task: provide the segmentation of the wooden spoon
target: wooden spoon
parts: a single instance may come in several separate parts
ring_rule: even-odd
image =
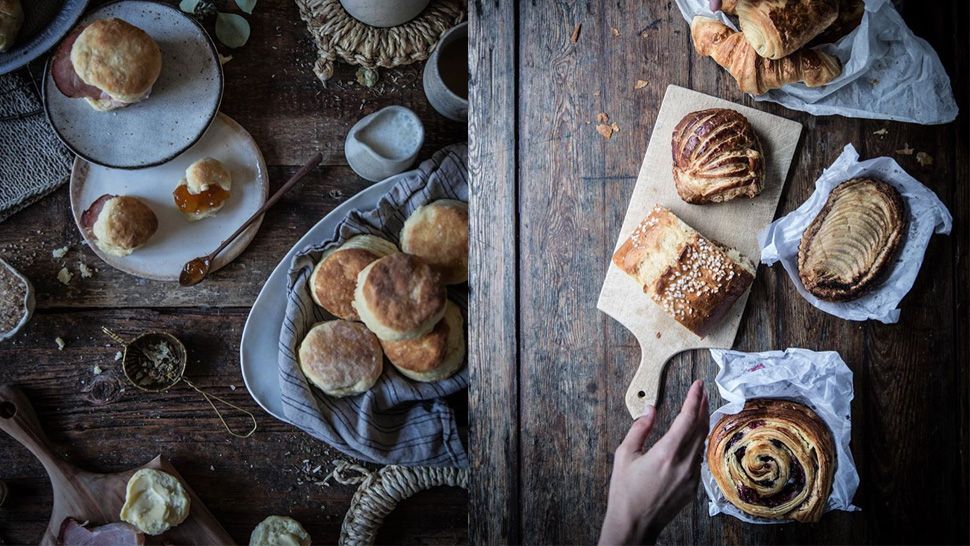
[[[220,245],[217,249],[208,255],[195,258],[185,264],[179,278],[179,284],[184,287],[193,286],[203,281],[209,274],[212,262],[218,254],[222,251],[249,226],[272,206],[302,178],[323,161],[322,153],[318,152],[299,170],[255,213],[224,241]]]

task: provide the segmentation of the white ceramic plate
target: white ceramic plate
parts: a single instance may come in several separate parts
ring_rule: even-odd
[[[120,18],[144,30],[158,43],[162,53],[162,67],[160,75],[148,99],[130,106],[108,112],[95,111],[85,100],[66,97],[58,90],[50,72],[50,61],[45,69],[43,86],[44,106],[51,125],[64,143],[78,155],[92,163],[117,168],[141,168],[158,165],[171,160],[198,141],[212,122],[220,106],[223,90],[223,73],[215,47],[205,31],[197,22],[174,7],[143,0],[127,0],[98,7],[80,19],[82,24],[109,17]]]
[[[294,245],[269,276],[253,305],[243,331],[240,349],[242,375],[247,388],[256,402],[271,415],[282,421],[287,422],[284,414],[279,383],[278,360],[280,332],[285,314],[288,271],[294,255],[309,244],[324,241],[332,237],[338,225],[351,210],[375,208],[380,200],[402,176],[396,175],[375,184],[357,194],[333,210],[314,226]]]
[[[173,160],[160,166],[137,170],[118,170],[89,163],[80,158],[75,159],[70,182],[71,206],[76,223],[83,234],[80,219],[83,212],[99,197],[105,194],[128,195],[140,198],[150,206],[158,218],[158,230],[147,244],[126,257],[119,257],[104,253],[88,239],[89,247],[109,265],[132,275],[155,280],[176,281],[185,262],[210,253],[265,203],[269,188],[267,169],[261,152],[248,132],[227,116],[219,114],[209,130],[197,144]],[[187,221],[175,206],[172,194],[190,164],[204,157],[219,159],[230,171],[232,178],[231,194],[223,208],[214,216],[194,222]],[[241,253],[253,239],[261,222],[261,217],[214,260],[212,270],[221,268]]]

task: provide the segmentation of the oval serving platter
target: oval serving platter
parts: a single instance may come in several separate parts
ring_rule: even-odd
[[[24,14],[24,22],[13,45],[8,51],[0,52],[0,76],[22,67],[44,54],[60,41],[78,21],[90,0],[27,0],[22,2]]]
[[[173,159],[196,143],[210,126],[220,106],[223,92],[223,73],[216,48],[206,32],[195,20],[174,7],[145,0],[123,0],[96,8],[81,19],[80,24],[111,17],[120,18],[146,31],[158,44],[162,52],[162,70],[149,98],[133,105],[108,112],[96,111],[84,100],[64,96],[58,89],[50,73],[51,62],[45,68],[43,84],[44,107],[50,124],[67,147],[88,162],[112,168],[131,169],[160,165]]]
[[[245,324],[240,345],[240,361],[244,382],[253,399],[269,414],[284,422],[288,422],[284,414],[279,381],[278,360],[280,332],[285,314],[288,272],[293,256],[308,245],[329,239],[334,234],[339,223],[354,209],[371,209],[376,207],[383,196],[399,181],[400,177],[411,171],[392,176],[361,191],[334,209],[309,230],[286,254],[267,279],[255,301]]]
[[[269,189],[268,174],[264,159],[257,145],[247,131],[226,115],[220,113],[211,128],[195,146],[175,159],[161,166],[138,170],[119,170],[88,163],[80,158],[76,158],[70,181],[70,195],[72,211],[76,223],[92,251],[112,267],[135,276],[154,280],[177,281],[184,263],[194,258],[211,252],[266,202]],[[152,208],[159,221],[158,230],[145,246],[125,257],[118,257],[103,252],[87,238],[80,221],[82,213],[103,194],[128,195],[140,198]],[[190,164],[204,157],[212,157],[223,162],[233,176],[231,194],[223,209],[213,216],[194,222],[187,221],[175,206],[172,194]],[[249,245],[261,225],[261,217],[214,260],[211,271],[217,270],[232,261]]]

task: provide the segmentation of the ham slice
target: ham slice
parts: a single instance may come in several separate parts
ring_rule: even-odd
[[[143,546],[145,542],[144,535],[132,526],[126,523],[113,523],[96,527],[86,527],[72,518],[66,518],[61,525],[58,541],[59,546]]]
[[[93,228],[106,202],[110,199],[117,196],[106,194],[100,197],[92,203],[90,207],[81,214],[81,223],[84,230],[89,236],[93,236]]]
[[[68,97],[75,98],[87,97],[93,99],[103,98],[103,92],[97,87],[84,83],[76,73],[71,60],[71,51],[74,44],[86,25],[78,25],[61,43],[54,54],[51,64],[51,71],[55,84],[62,94]]]

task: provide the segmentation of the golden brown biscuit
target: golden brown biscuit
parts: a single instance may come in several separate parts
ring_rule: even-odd
[[[336,320],[318,323],[309,331],[300,345],[298,353],[301,369],[309,381],[326,394],[337,397],[341,397],[359,394],[368,390],[375,384],[383,369],[383,355],[380,343],[376,336],[362,324],[343,320]]]
[[[360,320],[353,303],[358,274],[368,265],[381,257],[397,252],[396,245],[373,235],[358,235],[348,240],[338,248],[325,253],[318,264],[314,268],[309,281],[310,293],[315,303],[337,317],[349,320]]]
[[[429,332],[444,314],[446,302],[446,291],[440,280],[440,275],[421,259],[404,253],[395,253],[373,262],[359,273],[355,291],[354,306],[363,322],[381,339],[395,341],[419,337]]]
[[[126,256],[136,249],[146,244],[158,228],[157,218],[151,208],[140,200],[134,197],[105,195],[96,200],[82,216],[82,222],[86,231],[102,251],[117,256]]]
[[[212,158],[206,157],[191,164],[186,170],[186,175],[180,181],[173,194],[176,206],[189,221],[197,221],[215,214],[224,207],[230,196],[231,185],[232,181],[230,172],[220,161]]]
[[[226,168],[223,163],[216,159],[210,157],[206,157],[193,162],[186,170],[185,178],[189,191],[196,194],[208,190],[213,186],[217,185],[227,192],[231,190],[231,174]]]
[[[467,281],[468,273],[468,204],[454,200],[438,200],[417,209],[406,221],[401,233],[401,247],[403,252],[420,257],[441,273],[444,284],[459,284]]]
[[[449,301],[446,306],[445,315],[428,334],[414,339],[399,341],[380,340],[386,356],[399,372],[415,381],[430,382],[444,379],[455,373],[464,363],[466,350],[461,311],[455,304]]]
[[[101,89],[110,99],[87,99],[92,106],[99,109],[109,109],[140,101],[148,96],[161,71],[161,53],[155,41],[144,31],[120,19],[110,18],[94,21],[83,30],[72,47],[70,58],[78,77],[85,83]]]

